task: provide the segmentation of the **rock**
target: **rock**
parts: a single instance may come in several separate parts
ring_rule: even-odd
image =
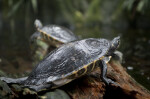
[[[12,91],[7,84],[7,83],[4,82],[0,80],[0,99],[7,99],[11,98],[11,94],[14,93]]]
[[[67,93],[62,90],[58,89],[55,90],[50,92],[48,92],[42,96],[39,97],[42,99],[70,99],[70,98]]]

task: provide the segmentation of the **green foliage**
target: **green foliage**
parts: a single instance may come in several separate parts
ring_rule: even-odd
[[[9,9],[11,10],[8,11],[8,15],[6,16],[10,17],[17,13],[17,12],[20,8],[24,6],[27,7],[30,2],[33,8],[34,12],[37,12],[37,0],[27,0],[29,1],[23,0],[16,0],[18,1],[14,0],[9,0],[8,3]],[[29,11],[30,11],[30,10],[29,9]]]
[[[100,8],[101,0],[93,0],[93,3],[92,1],[88,8],[86,12],[86,17],[88,21],[100,21],[101,19],[101,15]]]
[[[49,20],[55,22],[57,22],[57,20],[69,23],[69,24],[73,24],[78,27],[79,26],[83,26],[88,24],[99,23],[105,23],[109,24],[113,22],[112,21],[117,19],[121,16],[119,15],[123,15],[124,11],[129,12],[128,14],[133,14],[136,12],[142,13],[142,14],[147,12],[149,9],[150,0],[116,0],[112,1],[108,0],[46,0],[42,1],[34,0],[9,0],[8,2],[4,1],[3,2],[3,6],[5,10],[4,10],[8,17],[12,17],[19,14],[20,13],[25,12],[25,16],[21,16],[24,17],[26,23],[30,23],[31,15],[33,18],[33,13],[31,12],[34,12],[35,16],[38,17],[43,17],[45,21],[46,20]],[[14,22],[12,19],[12,24],[14,24]],[[4,7],[6,5],[9,7]]]
[[[148,7],[148,5],[150,2],[149,0],[140,0],[140,1],[137,7],[137,11],[140,12],[144,12],[144,9]]]
[[[23,0],[19,0],[18,2],[13,5],[13,0],[9,0],[10,3],[11,1],[10,6],[12,6],[11,10],[8,12],[8,17],[10,17],[14,15],[22,4],[23,4]]]
[[[34,12],[37,12],[37,0],[31,0],[31,1]],[[30,0],[29,0],[29,1],[30,1]]]
[[[138,12],[143,13],[145,13],[146,10],[150,8],[149,7],[150,1],[148,0],[125,0],[124,3],[124,8],[128,10],[128,11],[132,11],[132,9],[133,9]]]

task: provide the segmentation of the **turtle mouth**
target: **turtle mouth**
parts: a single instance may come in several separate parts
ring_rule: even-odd
[[[119,39],[117,48],[119,48],[121,42],[120,41]]]
[[[118,42],[118,47],[117,45],[116,49],[119,48],[120,44],[120,39]]]
[[[116,42],[117,44],[116,49],[119,48],[120,44],[120,36],[116,37]]]

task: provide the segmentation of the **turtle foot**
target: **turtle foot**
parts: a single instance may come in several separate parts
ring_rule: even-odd
[[[116,86],[120,86],[118,84],[110,79],[106,78],[103,79],[104,81],[107,85],[111,85],[111,84]]]

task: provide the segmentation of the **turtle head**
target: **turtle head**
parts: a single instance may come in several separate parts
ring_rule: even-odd
[[[43,27],[43,26],[40,20],[36,19],[34,22],[35,27],[38,29]]]
[[[120,41],[120,36],[116,37],[109,43],[111,44],[110,47],[110,51],[113,52],[119,47]]]

